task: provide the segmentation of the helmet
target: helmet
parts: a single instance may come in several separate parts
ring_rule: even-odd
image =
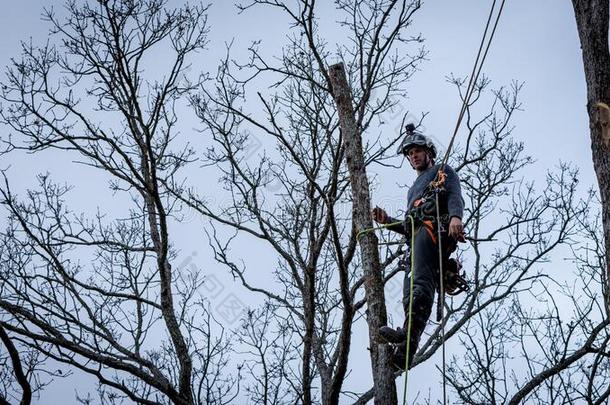
[[[435,159],[437,155],[437,151],[436,147],[432,141],[427,137],[421,133],[416,131],[414,124],[411,123],[406,125],[405,129],[407,134],[399,146],[397,153],[399,155],[408,153],[408,150],[415,146],[422,146],[428,149],[432,159]]]

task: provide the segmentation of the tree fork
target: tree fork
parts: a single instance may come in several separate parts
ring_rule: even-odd
[[[378,329],[387,324],[387,314],[385,305],[384,286],[380,268],[377,236],[373,233],[367,233],[359,239],[363,272],[365,280],[365,292],[368,306],[367,313],[367,321],[369,329],[369,336],[370,352],[373,375],[375,404],[391,405],[397,403],[396,387],[390,365],[391,351],[388,344],[378,344]],[[370,211],[370,196],[362,144],[362,137],[355,118],[350,88],[346,77],[344,65],[340,63],[329,67],[328,74],[331,86],[331,90],[338,112],[340,128],[344,141],[346,161],[350,175],[350,179],[352,194],[352,218],[356,233],[373,226]]]

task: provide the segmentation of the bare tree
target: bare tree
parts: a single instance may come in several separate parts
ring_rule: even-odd
[[[110,190],[125,199],[125,211],[111,219],[104,211],[89,217],[69,207],[72,190],[43,173],[38,189],[16,196],[7,170],[0,192],[8,220],[0,240],[0,336],[11,357],[0,357],[1,372],[11,374],[4,397],[26,397],[28,383],[34,394],[57,363],[70,372],[86,372],[99,380],[98,398],[111,404],[126,399],[142,403],[228,403],[235,400],[243,385],[250,401],[267,404],[296,403],[335,403],[350,398],[359,403],[393,404],[397,399],[387,348],[376,340],[377,327],[386,322],[383,285],[405,269],[396,260],[405,253],[403,245],[383,245],[378,255],[378,235],[360,233],[368,226],[369,170],[385,163],[401,133],[377,136],[374,126],[400,104],[409,79],[425,56],[420,37],[407,31],[420,1],[335,1],[345,42],[330,46],[323,38],[323,11],[316,2],[255,1],[241,6],[241,11],[260,6],[285,19],[292,29],[279,58],[268,58],[261,42],[251,44],[249,61],[233,61],[230,48],[213,82],[187,77],[189,55],[205,47],[206,7],[192,6],[169,10],[162,0],[139,2],[120,0],[81,5],[70,1],[65,22],[50,11],[45,14],[54,28],[50,44],[41,48],[24,43],[22,60],[16,60],[2,89],[2,121],[13,129],[13,135],[4,139],[8,153],[54,151],[94,168],[111,180]],[[466,217],[470,246],[463,254],[472,291],[447,301],[444,319],[428,328],[413,364],[422,364],[440,350],[441,325],[447,340],[460,339],[468,355],[453,358],[447,374],[459,401],[467,403],[554,402],[578,397],[597,404],[607,400],[608,317],[598,304],[606,252],[589,213],[593,202],[577,198],[576,173],[566,165],[549,174],[546,189],[539,191],[522,177],[531,160],[512,136],[511,117],[519,108],[519,85],[488,92],[489,80],[482,79],[466,112],[466,135],[451,162],[461,176],[467,199]],[[215,258],[247,289],[265,297],[265,306],[248,312],[237,334],[239,364],[236,375],[226,375],[232,346],[200,292],[204,278],[200,272],[177,272],[173,266],[178,251],[171,230],[185,204],[210,221],[205,230]],[[204,151],[202,172],[217,177],[223,190],[217,204],[185,180],[182,168],[198,158],[188,144],[177,137],[177,103],[189,99],[214,146]],[[355,393],[346,391],[354,326],[360,318],[367,321],[373,387]],[[261,242],[276,259],[274,285],[252,282],[252,272],[259,268],[241,260],[236,241]],[[557,248],[569,244],[573,247],[582,295],[542,271]],[[164,76],[146,71],[145,58],[158,48],[169,50]],[[346,75],[343,89],[337,89],[328,70],[330,61],[343,63]],[[576,308],[568,323],[558,291]],[[536,312],[528,308],[532,294],[541,302]],[[516,377],[516,366],[526,364],[529,374]],[[595,241],[594,246],[577,244],[582,236]],[[89,394],[78,396],[82,403],[95,403]],[[452,79],[462,96],[463,80]]]
[[[370,198],[369,182],[367,177],[362,136],[353,111],[352,98],[350,89],[343,64],[336,64],[329,68],[328,73],[333,95],[337,108],[341,132],[344,140],[345,157],[350,176],[352,203],[352,211],[353,231],[357,236],[361,253],[361,261],[367,307],[367,320],[369,328],[369,340],[374,343],[371,348],[371,358],[373,366],[373,379],[375,383],[375,395],[376,401],[385,403],[396,400],[392,390],[392,371],[389,365],[392,353],[391,347],[384,344],[376,346],[378,332],[381,327],[387,324],[387,315],[384,290],[384,284],[376,235],[370,232],[361,234],[374,227],[370,213],[372,208]]]
[[[15,59],[2,86],[2,122],[13,130],[4,140],[7,153],[54,151],[100,171],[111,184],[99,187],[125,200],[124,209],[112,220],[105,211],[91,218],[74,212],[69,208],[70,187],[54,183],[48,175],[41,175],[39,189],[29,191],[25,197],[14,195],[6,173],[0,190],[1,202],[10,220],[2,233],[0,299],[0,327],[23,347],[32,349],[55,364],[63,364],[69,370],[87,373],[99,380],[101,400],[115,403],[122,398],[141,403],[227,403],[237,393],[239,377],[224,374],[228,345],[223,335],[213,338],[211,330],[217,330],[201,295],[202,274],[176,274],[171,265],[176,255],[170,225],[178,213],[176,201],[164,187],[191,160],[192,148],[176,138],[177,102],[200,82],[188,79],[189,57],[206,45],[206,7],[197,4],[170,9],[164,0],[133,1],[119,0],[87,3],[68,1],[63,17],[48,9],[43,16],[52,26],[49,43],[41,48],[24,42],[21,59]],[[154,73],[145,63],[158,52],[166,55]],[[24,379],[16,368],[17,380]]]
[[[592,153],[592,158],[600,192],[602,211],[602,222],[604,233],[606,260],[605,266],[606,270],[605,285],[606,290],[610,272],[610,159],[610,99],[610,55],[608,37],[610,15],[608,2],[603,0],[572,0],[581,45],[587,90],[587,110],[589,117],[590,136]],[[610,314],[610,300],[606,304]],[[605,297],[610,297],[606,292]]]
[[[202,214],[212,220],[211,242],[217,257],[250,290],[261,293],[273,302],[293,334],[301,336],[300,376],[292,384],[299,388],[299,401],[308,404],[317,401],[312,381],[319,376],[321,403],[338,403],[346,376],[353,322],[366,302],[360,299],[361,290],[366,286],[366,300],[370,299],[368,315],[371,360],[376,392],[375,403],[391,404],[397,402],[387,347],[376,340],[377,328],[386,322],[382,283],[371,289],[370,272],[360,273],[362,263],[355,254],[361,225],[352,223],[349,177],[343,164],[346,153],[344,144],[345,136],[339,129],[331,82],[327,70],[331,58],[344,60],[352,89],[355,124],[359,132],[367,131],[381,115],[397,105],[399,96],[405,93],[405,85],[424,55],[423,50],[410,46],[421,42],[421,37],[407,33],[413,15],[420,7],[420,1],[336,1],[335,6],[343,17],[338,27],[346,33],[347,41],[338,45],[338,51],[333,53],[320,34],[318,4],[314,2],[253,1],[241,6],[241,10],[263,6],[271,13],[287,19],[292,31],[279,59],[267,59],[257,43],[251,45],[249,62],[234,62],[229,55],[219,70],[214,87],[204,86],[200,95],[192,99],[198,115],[217,144],[207,155],[207,165],[220,170],[229,203],[221,207],[210,205],[198,190],[176,188],[176,194]],[[277,289],[252,284],[248,275],[250,267],[239,263],[231,248],[232,239],[219,237],[225,227],[265,242],[280,259],[275,273],[279,285]],[[366,164],[380,160],[401,134],[397,134],[381,148],[374,138],[366,141]],[[272,145],[257,162],[250,158],[249,143],[254,138]],[[243,102],[254,91],[261,110],[250,112]],[[260,89],[270,85],[270,91]]]
[[[303,325],[302,380],[297,386],[303,387],[303,403],[314,401],[308,392],[316,370],[321,380],[322,402],[334,402],[338,394],[331,381],[341,381],[345,374],[326,374],[349,346],[349,341],[341,340],[360,309],[383,294],[354,299],[371,275],[357,276],[364,260],[376,260],[366,256],[359,262],[354,255],[359,232],[367,223],[348,216],[350,232],[345,235],[334,231],[344,229],[337,207],[356,203],[344,192],[355,186],[343,168],[347,131],[351,128],[358,134],[366,134],[371,118],[387,111],[382,108],[361,114],[367,92],[358,80],[358,62],[344,57],[353,105],[344,108],[355,115],[338,135],[331,136],[340,119],[330,98],[338,96],[323,62],[329,58],[325,47],[312,47],[308,27],[316,27],[312,8],[293,10],[283,4],[262,2],[285,11],[303,34],[288,45],[278,67],[263,59],[257,43],[252,49],[252,58],[247,65],[231,65],[229,57],[219,71],[216,90],[204,89],[203,94],[194,100],[199,115],[220,146],[209,155],[210,163],[222,168],[231,198],[230,205],[217,212],[191,189],[185,195],[184,200],[213,220],[268,242],[281,258],[276,275],[285,287],[281,292],[249,284],[247,267],[236,263],[226,254],[231,244],[222,242],[215,233],[212,238],[219,259],[250,289],[264,294],[293,316],[294,324]],[[414,366],[430,358],[441,348],[441,324],[445,329],[445,340],[454,339],[464,327],[488,312],[501,312],[504,305],[532,288],[531,283],[540,276],[534,270],[556,248],[571,241],[578,223],[586,208],[574,202],[572,183],[563,180],[542,194],[535,193],[533,186],[519,180],[519,174],[532,160],[523,154],[523,145],[512,140],[510,119],[520,107],[518,99],[520,84],[492,92],[488,110],[476,115],[490,81],[484,78],[477,84],[475,94],[467,108],[467,134],[459,152],[451,160],[464,182],[469,202],[465,223],[470,230],[474,268],[472,293],[450,301],[444,319],[430,330],[415,358]],[[243,101],[250,87],[264,73],[274,74],[272,81],[282,91],[266,96],[258,92],[266,121],[243,109]],[[279,162],[265,154],[258,165],[246,160],[248,135],[266,136],[274,140],[282,156]],[[380,375],[390,374],[388,364],[379,364],[380,374],[373,372],[375,385],[371,390],[356,395],[356,403],[364,403],[372,399],[384,403],[395,401],[387,379],[380,383]],[[380,162],[392,140],[385,142],[386,149],[378,149],[363,135],[362,147],[355,141],[356,149],[362,150],[364,167]],[[392,267],[403,250],[390,249],[380,256],[387,258],[376,267],[383,272],[383,283],[399,272]],[[332,332],[327,304],[342,311],[341,329],[337,328],[338,339],[333,347],[323,348]],[[384,318],[368,313],[373,369],[378,361],[373,354],[378,346],[374,332]],[[332,262],[318,262],[315,248],[323,245],[329,241]],[[333,301],[328,280],[332,280],[331,271],[339,274],[339,294]],[[244,80],[234,76],[235,67],[254,72]],[[505,216],[500,224],[489,222],[491,213],[496,220],[499,207]],[[270,184],[278,186],[275,195],[266,194]],[[324,177],[321,168],[332,167],[334,171]],[[463,80],[453,79],[459,90],[463,91]],[[406,72],[389,70],[385,78]],[[317,370],[310,369],[311,351]],[[312,288],[312,280],[326,280]],[[336,183],[342,193],[332,194]],[[348,12],[357,9],[341,3]],[[566,204],[548,205],[558,199]],[[303,260],[314,255],[313,264]],[[350,269],[342,279],[343,269]],[[331,352],[330,361],[323,356]],[[328,158],[320,153],[328,150]]]
[[[480,312],[460,337],[467,355],[462,359],[455,358],[450,369],[451,383],[459,397],[459,403],[471,404],[488,403],[565,403],[579,401],[594,404],[606,403],[610,394],[608,370],[606,366],[610,337],[609,323],[605,310],[603,293],[604,263],[603,237],[598,226],[599,217],[586,218],[593,209],[589,200],[580,205],[588,211],[579,215],[583,225],[571,239],[577,272],[569,274],[566,281],[557,281],[559,275],[551,269],[549,273],[540,271],[532,273],[526,285],[505,302]],[[557,191],[559,187],[570,187],[576,172],[565,166],[560,174],[549,177],[551,189]],[[558,199],[553,205],[571,204],[570,200]],[[507,279],[513,276],[504,271]]]
[[[298,403],[302,387],[294,386],[294,381],[298,381],[297,370],[291,369],[299,352],[300,341],[296,338],[287,318],[282,323],[278,323],[276,313],[277,307],[268,301],[263,307],[257,310],[250,310],[243,322],[239,337],[243,352],[246,356],[244,363],[249,380],[246,390],[252,403],[273,404]]]

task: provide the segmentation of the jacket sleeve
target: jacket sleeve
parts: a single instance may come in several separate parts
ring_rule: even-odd
[[[401,222],[387,227],[387,229],[405,236],[408,234],[406,230],[407,222],[406,220],[402,220]],[[388,220],[389,223],[395,223],[399,221],[399,220],[395,218],[389,217]]]
[[[464,201],[461,194],[461,188],[459,176],[457,174],[454,169],[447,165],[445,165],[444,170],[446,175],[447,175],[445,184],[447,193],[447,206],[449,217],[457,217],[461,219],[463,218],[464,206]]]

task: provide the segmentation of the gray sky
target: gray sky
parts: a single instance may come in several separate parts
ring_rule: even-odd
[[[580,51],[571,3],[567,0],[509,0],[484,69],[495,87],[509,84],[513,79],[525,82],[521,98],[523,109],[513,120],[516,138],[526,141],[526,149],[537,161],[527,174],[531,178],[542,179],[546,168],[552,168],[560,161],[574,162],[581,170],[582,183],[596,185],[591,162],[584,78]],[[444,80],[451,73],[464,76],[470,72],[491,1],[471,0],[437,1],[429,0],[418,14],[413,29],[422,33],[429,53],[428,58],[409,85],[409,98],[404,101],[404,107],[415,114],[425,111],[430,113],[425,123],[426,131],[444,143],[448,142],[460,107],[454,88]],[[224,44],[234,38],[233,53],[239,58],[251,40],[262,39],[264,48],[279,51],[285,37],[286,27],[258,11],[237,16],[229,1],[216,1],[210,11],[210,50],[203,53],[192,68],[213,71],[224,50]],[[42,6],[52,3],[61,8],[61,2],[31,1],[4,2],[0,20],[0,65],[5,66],[10,57],[19,53],[19,41],[33,39],[34,43],[42,43],[47,37],[48,25],[39,19]],[[87,169],[75,173],[71,164],[58,164],[52,156],[33,157],[21,156],[0,161],[0,167],[12,166],[10,173],[13,184],[19,187],[34,183],[34,175],[52,168],[57,180],[78,184],[79,190],[89,195],[95,192],[97,186],[86,177]],[[371,384],[369,375],[359,370],[369,368],[366,350],[366,334],[360,329],[355,332],[353,345],[356,349],[350,365],[354,369],[346,389],[367,390]],[[381,179],[381,184],[374,196],[374,200],[400,200],[404,194],[393,177],[387,180]],[[437,373],[434,359],[413,371],[411,391],[415,385],[425,390],[425,381],[430,373]],[[61,382],[50,387],[41,403],[48,403],[49,398],[69,397],[64,403],[70,403],[74,386]],[[200,249],[201,239],[186,238],[182,250],[184,260]],[[241,290],[226,277],[218,280],[225,288],[222,297]],[[415,176],[403,166],[404,176],[398,183],[409,184]],[[202,251],[195,260],[201,266],[212,266]],[[251,255],[259,260],[259,268],[267,267],[260,255],[253,251]],[[448,353],[458,349],[449,344]]]

